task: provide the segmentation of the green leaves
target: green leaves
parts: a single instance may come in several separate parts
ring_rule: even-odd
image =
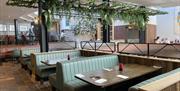
[[[48,30],[51,28],[52,24],[52,15],[50,10],[45,10],[43,13],[43,14],[45,17],[45,23]]]
[[[78,12],[78,15],[87,16],[89,20],[90,19],[96,18],[100,16],[103,21],[104,24],[108,24],[111,25],[112,23],[112,19],[116,19],[119,18],[119,19],[128,23],[136,28],[140,30],[144,30],[145,26],[149,20],[149,16],[163,14],[167,14],[167,12],[163,12],[158,10],[154,10],[149,8],[147,8],[144,6],[139,6],[125,3],[109,2],[106,1],[102,2],[97,2],[97,0],[83,0],[83,3],[82,0],[61,0],[63,1],[57,0],[41,0],[43,1],[44,11],[44,15],[45,15],[47,20],[46,21],[47,27],[50,28],[52,21],[52,15],[61,11],[62,14],[60,15],[66,15],[70,17],[71,17],[73,13],[71,12]],[[32,8],[37,8],[37,6],[38,0],[8,0],[7,5]]]

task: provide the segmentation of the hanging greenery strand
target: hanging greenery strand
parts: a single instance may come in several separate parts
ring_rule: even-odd
[[[51,26],[52,20],[52,16],[53,14],[61,11],[64,15],[72,16],[72,12],[78,12],[79,15],[83,15],[88,17],[90,19],[96,17],[101,17],[107,24],[111,24],[112,23],[112,19],[116,19],[119,18],[119,19],[128,23],[140,29],[141,30],[145,30],[143,29],[149,20],[149,16],[164,14],[167,14],[167,12],[163,12],[161,11],[148,8],[141,6],[124,3],[118,2],[98,2],[95,0],[61,0],[63,1],[55,0],[42,0],[43,4],[43,8],[44,12],[43,13],[46,17],[46,24],[49,29]],[[8,0],[7,5],[14,6],[24,7],[33,8],[37,8],[38,2],[38,0]]]

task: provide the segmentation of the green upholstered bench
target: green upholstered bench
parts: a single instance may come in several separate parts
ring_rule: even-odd
[[[29,69],[27,70],[32,70],[28,68],[31,68],[29,67],[27,66],[29,65],[30,67],[30,62],[31,64],[30,59],[30,54],[33,53],[40,52],[40,48],[24,48],[20,49],[20,61],[22,68],[28,69],[27,68]]]
[[[71,60],[71,61],[58,62],[56,66],[56,74],[51,75],[49,79],[50,84],[59,91],[98,91],[103,89],[97,88],[84,82],[80,80],[75,78],[74,76],[79,73],[92,71],[97,70],[99,70],[107,67],[113,67],[117,65],[118,65],[119,60],[117,55],[103,55],[105,56],[100,56],[88,57],[80,59]]]
[[[174,70],[163,74],[152,78],[144,81],[136,85],[129,88],[129,91],[170,91],[170,90],[166,90],[167,89],[171,89],[171,90],[172,91],[180,91],[180,68],[178,68]],[[175,86],[176,85],[178,86]]]
[[[67,55],[71,56],[70,57],[70,59],[77,58],[78,58],[82,57],[79,50],[63,50],[61,51],[54,51],[50,52],[38,53],[34,53],[30,56],[32,57],[31,65],[27,66],[30,67],[32,69],[32,73],[36,76],[36,80],[48,80],[48,76],[51,74],[56,72],[56,65],[52,66],[48,66],[42,63],[41,61],[45,61],[49,60],[50,61],[52,60],[65,61],[67,60]]]

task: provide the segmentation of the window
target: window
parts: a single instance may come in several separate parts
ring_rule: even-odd
[[[28,31],[28,26],[24,25],[20,25],[20,31]]]
[[[14,25],[10,25],[10,31],[15,31],[15,29]]]
[[[0,31],[6,31],[7,29],[6,30],[6,25],[0,24]]]
[[[3,31],[3,26],[4,25],[0,24],[0,31]]]

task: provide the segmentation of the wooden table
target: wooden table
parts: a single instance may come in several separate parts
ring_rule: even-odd
[[[54,61],[49,60],[51,61],[42,61],[40,62],[48,66],[55,66],[58,61],[59,63],[58,59],[57,61],[52,60]]]
[[[111,71],[104,70],[100,70],[91,72],[76,74],[76,76],[75,77],[81,80],[91,84],[98,87],[102,88],[106,88],[106,87],[121,83],[122,82],[138,77],[145,75],[149,73],[157,71],[161,69],[161,67],[157,67],[153,66],[153,67],[141,65],[135,64],[126,64],[123,72],[122,72],[118,70],[118,66],[113,68],[112,70],[111,68]],[[94,81],[96,81],[102,78],[107,80],[107,81],[103,83],[98,83]],[[125,78],[118,77],[118,75],[120,76],[124,75],[122,76],[126,76],[129,77],[125,79]]]
[[[64,60],[65,61],[70,61],[74,59],[79,59],[84,57],[73,57],[75,58],[71,58],[70,60],[65,59],[67,58],[63,59],[59,59],[51,60],[51,59],[47,61],[48,60],[44,61],[42,61],[40,62],[48,66],[55,66],[57,62],[60,62]]]
[[[28,54],[24,54],[25,57],[30,58],[30,55]]]

